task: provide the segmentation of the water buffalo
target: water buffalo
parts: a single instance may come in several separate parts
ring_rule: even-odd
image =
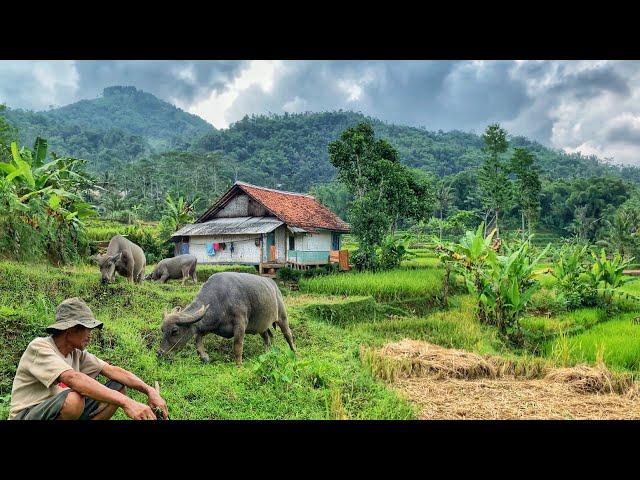
[[[169,358],[169,354],[182,348],[194,336],[197,351],[202,361],[208,364],[209,358],[203,348],[202,337],[210,332],[226,338],[234,338],[234,358],[239,366],[242,362],[243,344],[245,333],[262,335],[266,349],[271,345],[273,334],[269,327],[278,325],[285,337],[291,349],[295,352],[295,348],[282,295],[276,284],[272,279],[246,273],[228,272],[212,274],[203,285],[195,299],[183,310],[178,307],[174,308],[171,313],[164,312],[164,318],[162,326],[162,339],[158,354],[159,358]]]
[[[106,283],[115,281],[115,271],[125,277],[131,282],[142,283],[144,276],[144,271],[146,264],[146,260],[144,252],[140,247],[129,240],[120,235],[115,235],[110,241],[106,254],[98,254],[93,257],[99,266],[102,278],[102,283]]]
[[[197,282],[196,269],[197,259],[194,255],[184,254],[178,256],[161,260],[155,267],[152,273],[151,273],[144,278],[147,280],[158,280],[162,283],[164,283],[169,279],[177,279],[182,278],[182,285],[184,285],[187,279],[191,278],[195,284]]]

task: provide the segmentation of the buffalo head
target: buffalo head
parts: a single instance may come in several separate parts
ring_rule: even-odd
[[[163,334],[160,347],[157,353],[158,357],[168,359],[174,353],[182,348],[194,335],[193,324],[201,319],[209,307],[209,305],[202,305],[198,310],[192,313],[183,312],[180,307],[176,307],[169,313],[165,310],[161,329]]]
[[[102,254],[96,255],[92,257],[100,268],[101,276],[101,280],[103,284],[115,280],[115,269],[116,263],[121,259],[122,251],[114,255]]]

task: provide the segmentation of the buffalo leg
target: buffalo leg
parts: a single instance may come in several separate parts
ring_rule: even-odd
[[[160,277],[160,281],[163,285],[168,280],[169,276],[167,273],[165,273]]]
[[[267,329],[265,332],[261,333],[261,335],[263,339],[265,348],[268,350],[270,348],[271,344],[271,338],[269,334],[269,330]]]
[[[280,328],[284,336],[292,351],[296,351],[291,331],[288,324],[288,320],[286,316],[281,316],[279,320],[276,322]]]
[[[234,345],[233,345],[235,361],[238,366],[242,366],[243,345],[245,332],[243,327],[239,326],[234,329]]]
[[[209,357],[205,351],[204,352],[203,339],[203,335],[199,334],[196,334],[195,339],[196,348],[200,358],[201,359],[203,363],[209,363],[210,361]]]

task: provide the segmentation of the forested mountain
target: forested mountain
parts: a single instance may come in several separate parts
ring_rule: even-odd
[[[476,170],[483,162],[483,141],[480,135],[458,131],[428,131],[422,128],[390,124],[350,111],[273,115],[247,116],[224,130],[217,130],[203,120],[133,87],[111,87],[104,90],[102,97],[39,113],[7,109],[1,113],[16,130],[22,144],[32,145],[37,135],[49,140],[50,151],[87,159],[89,168],[107,192],[94,200],[107,212],[125,211],[135,207],[142,218],[158,218],[166,193],[201,199],[199,206],[204,208],[236,180],[293,191],[306,192],[313,191],[342,213],[346,206],[344,192],[338,192],[335,200],[329,200],[337,186],[322,187],[334,179],[335,170],[328,161],[328,144],[339,138],[344,130],[363,121],[371,122],[377,137],[385,138],[398,150],[401,161],[406,165],[437,177],[449,177],[455,196],[455,208],[470,210],[479,209]],[[609,177],[640,184],[640,168],[607,165],[596,158],[556,151],[522,137],[509,137],[508,158],[515,147],[526,147],[533,154],[543,180],[543,217],[553,210],[554,220],[547,221],[548,225],[567,224],[575,209],[573,192],[576,188],[563,184],[562,178],[574,183],[580,178]],[[600,192],[612,187],[605,181],[597,183]]]
[[[483,140],[479,135],[459,131],[435,132],[415,127],[394,125],[353,112],[330,112],[246,117],[226,130],[209,133],[193,143],[192,150],[203,152],[219,151],[237,160],[242,170],[253,178],[247,180],[270,186],[280,185],[284,188],[305,191],[315,184],[329,181],[335,173],[328,161],[327,145],[338,137],[347,128],[366,120],[372,123],[377,136],[387,139],[399,151],[401,159],[406,165],[440,176],[450,175],[481,165]],[[551,178],[565,178],[599,176],[610,174],[640,183],[640,168],[622,168],[602,163],[597,158],[555,151],[522,137],[512,137],[511,147],[527,147],[535,156],[543,174]]]
[[[91,170],[98,171],[110,168],[115,160],[129,162],[150,154],[175,149],[183,150],[189,147],[190,142],[206,133],[216,131],[213,127],[199,117],[185,112],[166,102],[133,87],[116,86],[103,89],[103,95],[96,99],[84,100],[59,108],[41,112],[7,109],[4,114],[8,122],[18,130],[21,143],[31,145],[37,136],[46,137],[53,152],[88,159]]]

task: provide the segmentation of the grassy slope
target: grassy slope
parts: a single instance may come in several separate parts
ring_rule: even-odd
[[[472,298],[466,294],[450,297],[448,310],[439,310],[434,300],[440,292],[441,271],[433,268],[404,269],[377,275],[351,273],[303,281],[300,292],[285,291],[285,298],[299,355],[291,358],[281,333],[276,333],[276,348],[265,354],[260,337],[248,334],[245,344],[244,365],[240,370],[232,363],[232,341],[212,335],[205,337],[205,345],[212,362],[206,366],[199,362],[192,344],[179,353],[172,364],[158,363],[154,354],[159,341],[162,310],[177,305],[185,306],[200,288],[200,284],[183,287],[175,281],[163,286],[147,282],[141,286],[130,286],[121,279],[114,285],[100,286],[96,266],[83,266],[58,269],[50,267],[0,262],[0,413],[0,418],[6,418],[8,395],[17,362],[27,343],[51,322],[56,305],[65,298],[75,296],[83,297],[106,326],[92,341],[91,350],[106,360],[132,370],[149,383],[158,380],[170,407],[170,415],[175,419],[282,418],[318,419],[335,418],[414,418],[415,412],[408,403],[371,376],[361,364],[358,353],[360,345],[380,346],[387,342],[408,338],[421,339],[449,347],[512,357],[518,356],[504,345],[492,327],[480,325],[475,318]],[[640,327],[631,323],[638,306],[621,303],[622,312],[611,317],[598,309],[583,309],[549,317],[532,312],[522,323],[530,332],[548,335],[538,352],[558,364],[573,364],[579,361],[593,362],[601,356],[609,366],[639,374]],[[553,303],[553,279],[542,274],[543,288],[536,308],[543,308],[546,300]],[[624,287],[632,294],[640,290],[639,279]],[[205,266],[200,273],[200,281],[219,268]],[[573,329],[580,334],[567,337],[559,334]]]
[[[312,419],[335,418],[414,418],[413,408],[361,368],[358,353],[360,338],[339,327],[302,315],[302,307],[314,297],[293,301],[290,308],[291,326],[299,351],[297,358],[290,360],[282,334],[276,333],[276,348],[265,354],[260,336],[248,335],[245,342],[245,365],[239,369],[232,363],[232,341],[212,335],[204,338],[212,363],[208,365],[200,364],[192,344],[180,353],[172,364],[158,363],[154,352],[158,345],[163,308],[188,304],[202,285],[181,287],[178,281],[163,285],[146,282],[141,286],[130,286],[121,279],[114,285],[100,286],[97,268],[88,266],[60,270],[49,267],[20,265],[4,261],[0,265],[0,290],[4,302],[0,313],[1,349],[0,362],[0,399],[8,395],[17,362],[27,343],[52,321],[56,304],[68,297],[81,296],[106,326],[94,337],[90,350],[106,360],[135,372],[149,383],[158,379],[174,419],[254,418],[299,418]],[[2,419],[9,413],[6,400],[0,408]]]

